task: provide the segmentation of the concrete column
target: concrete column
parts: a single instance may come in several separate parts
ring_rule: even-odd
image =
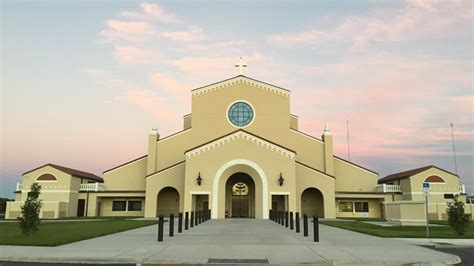
[[[334,176],[334,168],[333,147],[333,137],[326,123],[326,125],[323,135],[322,134],[322,139],[324,143],[324,160],[325,170],[326,174],[333,176]]]

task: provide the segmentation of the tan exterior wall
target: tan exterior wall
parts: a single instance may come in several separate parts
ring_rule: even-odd
[[[124,198],[118,197],[114,198],[102,198],[101,201],[101,216],[144,216],[144,211],[145,199],[143,198],[123,197]],[[140,211],[128,211],[127,209],[124,211],[113,211],[112,209],[113,201],[130,201],[132,200],[135,201],[142,201],[142,210]],[[128,202],[127,202],[127,206],[128,206]]]
[[[337,192],[375,192],[378,180],[378,175],[375,174],[346,162],[340,159],[336,158],[334,160],[334,164],[336,180],[336,184],[335,188]]]
[[[298,117],[294,115],[290,115],[290,128],[296,130],[298,130]]]
[[[336,198],[336,217],[347,218],[382,218],[384,214],[382,212],[382,205],[383,199],[359,198]],[[359,202],[367,202],[369,208],[368,212],[357,212],[353,206],[353,212],[348,212],[340,211],[339,206],[339,202],[352,202],[350,203]]]
[[[397,225],[406,226],[419,226],[426,225],[425,208],[424,202],[420,201],[399,201],[395,202],[385,202],[386,213],[386,217],[387,221],[391,222]]]
[[[304,191],[308,188],[316,188],[322,193],[324,201],[324,218],[335,218],[335,207],[334,203],[335,193],[335,179],[329,176],[313,170],[303,165],[297,164],[296,167],[296,211],[301,213],[301,197]]]
[[[459,178],[456,176],[446,172],[433,167],[427,170],[413,176],[409,178],[410,187],[406,187],[402,186],[402,192],[406,195],[410,195],[411,200],[417,201],[424,200],[423,189],[422,185],[426,178],[430,176],[435,175],[439,176],[444,179],[445,183],[430,183],[430,194],[428,199],[430,203],[445,203],[450,200],[444,199],[444,194],[459,194]]]
[[[132,191],[134,190],[141,191],[145,190],[145,180],[146,172],[147,164],[146,166],[147,158],[145,157],[128,164],[110,171],[104,173],[103,177],[106,190],[121,190]]]
[[[15,202],[10,202],[7,206],[6,219],[14,219],[21,214],[21,210],[20,206],[23,205],[32,184],[37,182],[41,187],[41,193],[39,199],[43,201],[43,206],[40,214],[40,218],[50,219],[62,217],[71,217],[76,216],[76,208],[77,196],[79,188],[80,179],[71,176],[48,165],[23,175],[23,188],[20,193],[17,193]],[[57,180],[55,181],[49,181],[37,180],[37,178],[44,174],[52,174]]]
[[[187,114],[189,115],[185,115],[183,118],[183,130],[185,130],[191,128],[191,114]]]
[[[146,200],[145,217],[156,217],[157,213],[157,198],[159,193],[163,188],[167,187],[171,187],[177,190],[180,196],[179,203],[179,211],[183,213],[184,207],[184,198],[183,200],[184,189],[185,165],[186,164],[182,163],[159,173],[146,177]]]

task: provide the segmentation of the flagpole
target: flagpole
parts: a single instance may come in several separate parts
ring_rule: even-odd
[[[455,145],[454,136],[453,123],[451,123],[450,126],[451,126],[452,140],[453,152],[455,168],[455,173],[458,174],[457,162],[456,155]]]

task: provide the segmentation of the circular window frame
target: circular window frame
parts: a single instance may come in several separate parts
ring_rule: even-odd
[[[255,121],[256,117],[256,111],[253,105],[249,102],[245,100],[236,100],[229,104],[226,109],[225,116],[229,124],[236,128],[244,128],[249,126]],[[242,102],[247,104],[251,107],[253,114],[252,120],[246,125],[244,126],[240,126],[233,124],[229,117],[229,111],[232,106],[238,102]]]

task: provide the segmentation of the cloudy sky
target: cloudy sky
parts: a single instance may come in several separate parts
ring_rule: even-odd
[[[451,171],[455,171],[452,147],[450,123],[454,123],[454,130],[459,175],[470,192],[474,192],[473,55],[473,1],[271,1],[179,1],[149,2],[127,1],[21,1],[1,0],[1,174],[0,196],[13,197],[14,184],[21,180],[21,173],[43,164],[51,162],[99,174],[116,165],[146,154],[147,134],[153,126],[157,126],[161,135],[165,136],[182,129],[182,115],[190,112],[191,89],[234,76],[238,73],[233,66],[241,56],[249,64],[245,75],[292,90],[292,113],[299,115],[300,130],[320,137],[326,121],[335,135],[336,155],[347,158],[346,121],[350,120],[351,159],[380,173],[381,177],[394,172],[434,164]]]

